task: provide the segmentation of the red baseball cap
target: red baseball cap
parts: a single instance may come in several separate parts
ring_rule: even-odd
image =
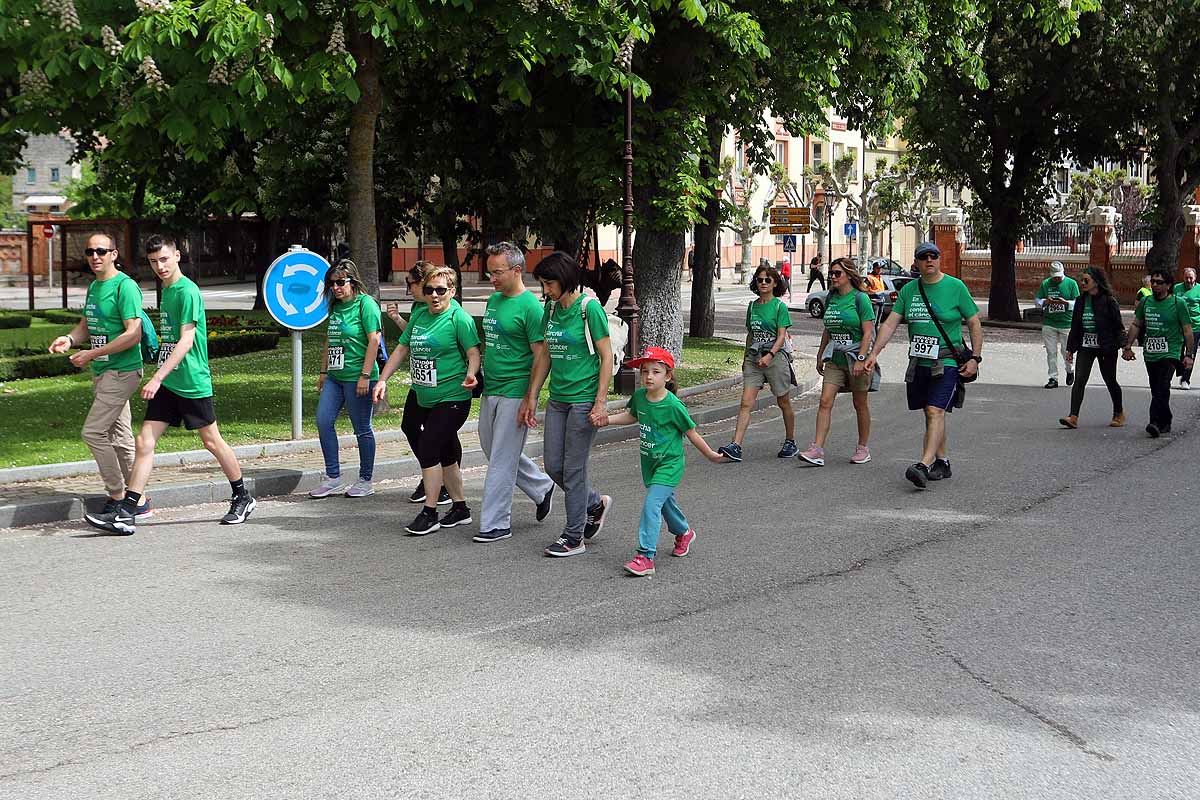
[[[663,348],[657,347],[647,347],[641,357],[626,362],[628,367],[635,368],[639,368],[642,364],[654,362],[660,362],[666,365],[670,369],[675,369],[675,361],[670,352]]]

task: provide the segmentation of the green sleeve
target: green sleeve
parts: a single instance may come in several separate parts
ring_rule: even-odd
[[[524,328],[529,342],[532,343],[544,341],[546,324],[545,313],[541,305],[535,301],[528,304],[528,309],[523,317]]]
[[[958,308],[964,321],[977,314],[979,310],[968,289],[964,283],[960,283]]]
[[[625,409],[628,411],[636,418],[640,406],[639,399],[644,393],[644,389],[638,389],[633,392]]]
[[[454,309],[455,316],[454,323],[456,339],[465,351],[473,347],[479,347],[480,342],[474,320],[464,309]]]
[[[785,302],[776,297],[777,308],[776,315],[776,324],[777,328],[787,328],[791,326],[792,322],[788,308]]]
[[[1139,321],[1144,321],[1144,308],[1145,298],[1143,297],[1138,303],[1135,309],[1135,318]]]
[[[193,288],[189,291],[185,291],[181,300],[181,314],[178,323],[180,331],[182,331],[182,326],[191,323],[197,323],[204,318],[204,314],[201,297],[198,288]]]
[[[124,281],[117,293],[117,309],[122,320],[137,319],[140,315],[143,297],[139,285],[131,278]]]
[[[598,301],[587,301],[585,312],[586,320],[594,343],[610,336],[607,316],[603,308]]]
[[[695,423],[691,418],[683,402],[676,397],[674,405],[675,413],[675,424],[682,433],[697,427]]]
[[[1191,316],[1186,303],[1176,299],[1176,315],[1178,320],[1181,325],[1192,325]]]
[[[1071,282],[1072,293],[1069,299],[1077,299],[1080,295],[1080,290],[1078,284],[1073,278]]]
[[[875,318],[875,311],[874,306],[869,297],[864,292],[858,292],[856,299],[860,320],[869,320],[873,321]]]
[[[364,335],[374,332],[378,332],[382,330],[382,319],[380,309],[373,297],[365,296],[362,308],[362,322]]]
[[[908,291],[908,287],[913,286],[919,278],[906,284],[898,293],[897,299],[893,306],[893,311],[899,315],[899,318],[907,320],[907,313],[912,296],[914,292]]]
[[[1045,291],[1046,283],[1044,280],[1040,285],[1035,295],[1035,299],[1046,299],[1047,296]]]
[[[551,318],[553,306],[553,301],[547,301],[543,308],[542,321],[543,337],[545,331],[548,327]]]
[[[411,339],[411,333],[414,327],[413,323],[416,315],[415,312],[410,316],[409,323],[401,333],[397,343],[400,345],[408,346]]]

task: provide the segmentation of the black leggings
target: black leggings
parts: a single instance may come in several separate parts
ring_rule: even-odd
[[[826,288],[824,276],[820,270],[814,268],[810,270],[810,275],[806,291],[811,292],[813,284],[818,281],[821,285],[821,289],[823,292]]]
[[[1100,371],[1109,392],[1115,416],[1123,411],[1122,391],[1116,376],[1118,351],[1083,348],[1075,355],[1075,378],[1071,395],[1071,416],[1078,416],[1080,411],[1086,386],[1089,379],[1094,361],[1099,363]]]
[[[470,400],[439,403],[431,408],[424,408],[414,401],[410,406],[407,401],[401,427],[409,437],[409,441],[422,469],[427,469],[440,464],[445,468],[460,463],[463,451],[457,434],[468,418],[471,406]],[[419,431],[415,445],[410,434],[410,425]]]

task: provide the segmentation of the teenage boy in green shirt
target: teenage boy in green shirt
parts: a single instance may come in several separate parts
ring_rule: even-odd
[[[246,491],[238,459],[219,432],[214,411],[207,345],[206,317],[202,298],[196,284],[180,272],[180,252],[173,238],[155,235],[147,241],[146,252],[151,266],[163,283],[158,369],[141,391],[142,398],[148,401],[143,425],[137,439],[135,460],[125,497],[112,512],[85,515],[85,520],[95,527],[120,535],[132,535],[135,531],[133,512],[146,488],[152,468],[156,442],[168,427],[183,424],[187,429],[196,431],[206,449],[215,456],[231,485],[232,495],[230,511],[220,520],[221,524],[239,524],[245,521],[256,507],[256,500]]]
[[[135,451],[129,399],[139,386],[142,375],[140,311],[143,297],[136,281],[116,268],[118,252],[115,240],[106,233],[95,233],[88,237],[84,255],[96,278],[88,287],[83,316],[68,334],[56,338],[49,347],[49,353],[64,353],[88,340],[91,348],[79,350],[69,357],[72,364],[81,369],[90,364],[93,375],[94,399],[82,430],[82,438],[92,452],[108,496],[104,511],[110,513],[124,496],[134,461]],[[143,499],[135,513],[145,516],[150,513],[148,500]]]

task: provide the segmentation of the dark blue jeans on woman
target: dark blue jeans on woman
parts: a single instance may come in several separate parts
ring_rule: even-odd
[[[332,478],[340,477],[340,465],[338,439],[334,424],[344,405],[347,409],[357,441],[360,459],[359,478],[365,481],[372,480],[376,446],[372,425],[373,405],[371,394],[377,382],[371,380],[367,396],[357,397],[355,383],[335,380],[327,377],[320,395],[317,412],[317,424],[322,452],[324,457],[326,475]]]

